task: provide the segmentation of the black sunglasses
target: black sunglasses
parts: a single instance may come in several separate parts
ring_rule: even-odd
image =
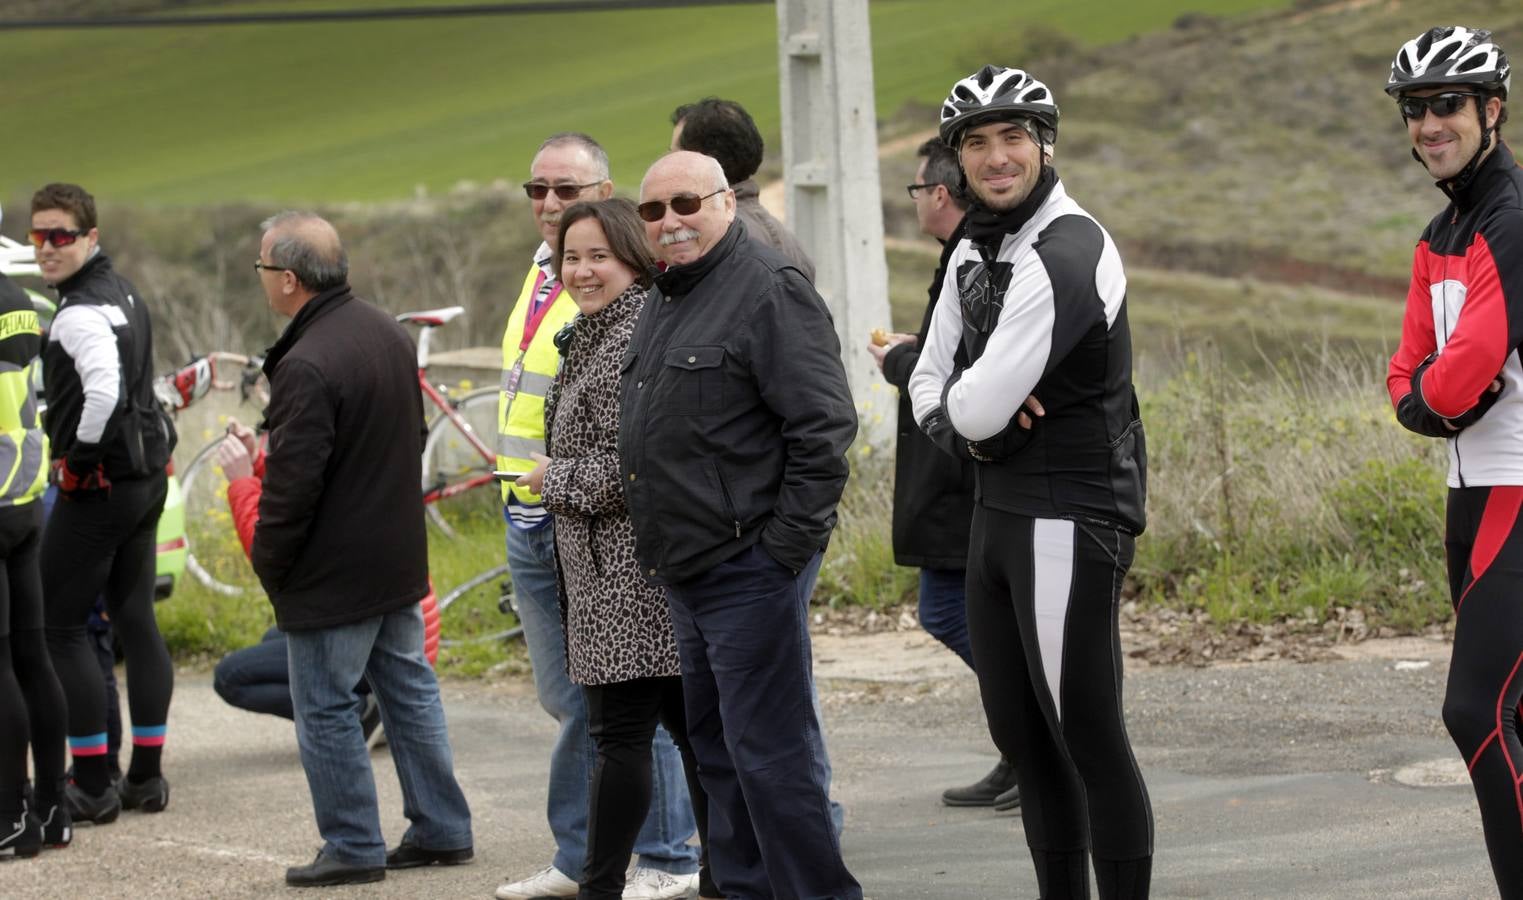
[[[71,245],[87,232],[80,230],[73,230],[55,227],[56,228],[38,228],[30,229],[28,233],[29,242],[36,248],[40,249],[47,243],[51,243],[56,249]]]
[[[285,267],[280,267],[262,263],[262,261],[256,260],[253,265],[256,272],[265,271],[286,272],[291,270]]]
[[[911,184],[906,186],[907,193],[913,201],[916,197],[918,190],[927,189],[934,189],[939,184],[931,183],[923,183],[921,184]]]
[[[531,200],[544,200],[552,190],[561,201],[569,201],[577,199],[583,190],[596,186],[602,182],[596,182],[585,184],[564,184],[550,185],[545,183],[532,181],[522,184],[526,194]]]
[[[665,216],[668,204],[677,215],[684,216],[696,213],[706,199],[725,192],[725,187],[700,197],[692,194],[677,194],[668,201],[653,200],[638,204],[637,211],[642,219],[652,223],[661,221]]]
[[[1423,97],[1415,96],[1405,96],[1398,98],[1398,105],[1402,117],[1407,120],[1423,119],[1429,110],[1439,117],[1444,118],[1451,116],[1466,106],[1469,99],[1479,96],[1476,92],[1447,92]]]

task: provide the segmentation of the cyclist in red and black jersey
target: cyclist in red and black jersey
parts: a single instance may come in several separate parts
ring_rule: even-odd
[[[1523,696],[1523,611],[1517,604],[1523,588],[1523,531],[1518,514],[1523,500],[1523,378],[1518,348],[1523,339],[1523,171],[1501,138],[1510,81],[1509,59],[1487,31],[1441,26],[1406,42],[1395,57],[1386,89],[1397,101],[1417,158],[1451,202],[1426,228],[1416,248],[1401,343],[1389,366],[1388,389],[1400,423],[1417,433],[1448,439],[1449,491],[1445,540],[1452,600],[1457,616],[1453,655],[1443,712],[1445,724],[1466,760],[1478,798],[1487,845],[1501,895],[1523,898],[1523,747],[1518,734],[1518,705]]]

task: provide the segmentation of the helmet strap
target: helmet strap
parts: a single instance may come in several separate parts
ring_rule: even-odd
[[[1488,94],[1482,93],[1476,97],[1476,101],[1481,131],[1481,139],[1477,150],[1462,170],[1452,177],[1438,182],[1438,186],[1444,193],[1452,198],[1467,187],[1474,177],[1476,172],[1491,146],[1491,134],[1497,129],[1487,125],[1486,110],[1490,98]],[[1414,147],[1413,154],[1417,155]]]

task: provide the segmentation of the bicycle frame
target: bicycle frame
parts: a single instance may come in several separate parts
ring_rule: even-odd
[[[485,442],[445,395],[427,379],[432,331],[464,311],[460,306],[441,310],[416,313],[405,313],[396,317],[399,322],[420,325],[417,346],[418,382],[423,394],[454,426],[482,458],[488,469],[487,473],[473,476],[453,484],[439,484],[424,492],[423,503],[429,504],[453,497],[470,490],[489,484],[495,484],[496,478],[489,472],[496,464],[496,451]]]

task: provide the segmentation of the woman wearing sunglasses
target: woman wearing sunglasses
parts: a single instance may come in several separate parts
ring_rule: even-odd
[[[570,679],[583,686],[597,755],[589,804],[586,866],[579,898],[620,898],[625,887],[625,870],[652,796],[652,741],[658,721],[671,733],[681,752],[701,841],[706,838],[707,803],[688,742],[678,655],[664,591],[644,582],[634,555],[634,532],[623,498],[617,450],[620,364],[652,281],[653,263],[634,206],[622,199],[572,205],[560,218],[558,278],[570,290],[580,313],[556,338],[565,360],[545,402],[547,456],[535,454],[536,468],[518,480],[541,496],[554,518]]]
[[[116,271],[99,245],[94,198],[77,184],[49,184],[32,196],[30,236],[44,280],[60,292],[59,307],[42,354],[47,406],[43,424],[52,450],[51,479],[60,496],[43,531],[40,554],[48,643],[66,697],[74,776],[64,790],[74,822],[111,823],[122,808],[158,812],[167,806],[169,788],[159,768],[173,683],[173,669],[153,611],[155,530],[166,497],[166,467],[175,441],[174,430],[154,399],[152,330],[146,303],[135,287]],[[93,605],[101,594],[126,656],[133,749],[127,778],[114,785],[109,777],[103,678],[84,628]]]

